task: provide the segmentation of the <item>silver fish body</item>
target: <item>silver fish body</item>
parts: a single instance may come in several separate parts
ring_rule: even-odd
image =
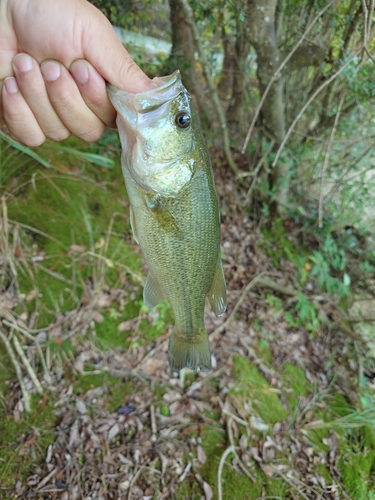
[[[141,94],[129,94],[108,85],[108,94],[118,113],[117,121],[122,147],[122,167],[131,207],[131,223],[134,237],[140,246],[149,270],[144,290],[144,299],[147,307],[153,307],[166,298],[170,301],[175,317],[175,326],[169,341],[168,357],[171,370],[179,370],[186,366],[194,370],[208,371],[212,365],[207,333],[204,326],[204,311],[206,295],[217,317],[223,314],[226,308],[226,295],[225,282],[220,255],[220,219],[218,201],[214,184],[210,159],[187,92],[181,83],[179,71],[168,77],[154,79],[155,88]]]

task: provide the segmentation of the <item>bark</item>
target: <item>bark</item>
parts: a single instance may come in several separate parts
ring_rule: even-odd
[[[276,70],[282,61],[281,56],[276,40],[275,29],[275,15],[277,0],[249,0],[247,14],[249,26],[249,40],[256,50],[257,56],[257,74],[260,92],[262,95]],[[282,78],[280,76],[274,83],[267,96],[263,105],[261,113],[262,119],[262,124],[268,135],[274,140],[277,146],[281,143],[285,135],[285,116]]]
[[[234,53],[233,44],[229,36],[227,34],[223,40],[223,48],[224,56],[223,65],[219,81],[218,88],[219,94],[222,99],[226,100],[230,98],[233,85],[233,76],[235,61],[235,57]]]
[[[282,61],[282,57],[276,40],[275,23],[275,16],[277,0],[248,0],[249,39],[257,54],[257,72],[260,94],[264,94],[268,84]],[[273,83],[264,101],[261,112],[261,119],[263,132],[266,137],[274,142],[274,151],[277,151],[285,136],[285,117],[284,88],[282,76],[280,74]],[[281,213],[286,203],[289,188],[288,175],[288,166],[280,161],[270,173],[266,165],[261,177],[267,176],[271,187],[276,187],[276,191],[269,206],[271,214]]]
[[[206,106],[204,100],[204,90],[200,74],[195,59],[194,41],[192,31],[190,26],[186,21],[184,12],[184,8],[180,0],[169,0],[170,12],[170,17],[172,29],[172,51],[167,65],[168,67],[167,71],[170,73],[179,68],[181,74],[183,83],[188,90],[195,96],[200,112],[207,113]]]
[[[233,74],[232,93],[232,98],[227,113],[227,118],[229,123],[236,125],[240,124],[242,122],[244,107],[244,99],[246,88],[246,82],[245,78],[246,70],[246,61],[249,53],[250,43],[245,34],[240,32],[237,37],[234,49]]]

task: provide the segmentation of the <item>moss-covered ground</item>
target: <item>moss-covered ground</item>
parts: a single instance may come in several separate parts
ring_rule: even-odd
[[[131,240],[128,205],[118,158],[118,144],[112,133],[108,133],[96,147],[78,146],[95,153],[109,152],[116,162],[111,170],[87,164],[70,153],[59,152],[51,160],[60,170],[47,170],[35,164],[19,169],[12,195],[8,199],[8,215],[10,220],[22,223],[24,237],[35,254],[35,265],[20,266],[18,276],[20,291],[25,296],[37,291],[27,303],[27,314],[35,316],[33,328],[45,328],[57,315],[75,309],[84,298],[88,288],[108,290],[116,288],[125,290],[123,308],[116,302],[99,310],[101,317],[88,337],[99,352],[133,349],[154,343],[165,332],[173,320],[169,304],[158,305],[156,321],[150,321],[142,299],[142,261],[138,250]],[[310,472],[324,478],[326,485],[333,485],[348,498],[359,500],[375,500],[375,446],[374,429],[370,421],[356,420],[357,425],[340,425],[341,419],[356,410],[352,402],[334,389],[321,396],[302,368],[286,361],[275,368],[265,332],[254,343],[259,357],[266,366],[277,370],[278,384],[274,384],[253,362],[241,354],[233,357],[230,377],[236,381],[225,392],[227,400],[231,402],[243,421],[255,423],[251,431],[239,422],[236,436],[236,445],[242,434],[246,437],[249,449],[261,449],[267,439],[272,440],[282,427],[283,437],[273,451],[272,465],[265,457],[257,461],[254,454],[244,453],[243,461],[253,477],[253,482],[236,467],[233,454],[229,454],[220,474],[224,499],[240,500],[305,498],[285,478],[283,466],[298,470],[297,453],[293,447],[293,440],[302,442],[325,460],[312,462]],[[5,347],[0,342],[0,498],[8,498],[17,481],[25,482],[45,456],[48,446],[55,441],[59,424],[54,405],[60,395],[52,392],[32,397],[30,414],[19,412],[14,404],[12,392],[15,386],[15,373]],[[230,443],[220,407],[215,403],[205,410],[205,421],[199,423],[199,438],[206,457],[194,470],[210,487],[216,500],[218,496],[218,470],[221,457]],[[97,387],[107,387],[104,409],[110,413],[122,406],[138,391],[133,382],[107,373],[96,373],[93,366],[86,363],[83,374],[69,367],[64,374],[67,386],[72,385],[72,394],[78,397]],[[273,235],[265,234],[264,248],[277,269],[284,257],[300,268],[306,261],[307,251],[297,251],[285,234],[285,229],[280,227]],[[174,499],[202,499],[202,485],[191,475],[174,485]],[[171,414],[164,383],[153,385],[153,399],[157,410],[166,419]],[[51,353],[65,351],[65,359],[73,358],[77,343],[68,338],[63,345],[58,338],[50,341]],[[335,469],[328,459],[333,435],[335,440]],[[208,393],[217,391],[221,382],[214,379],[207,383]],[[194,374],[186,378],[186,387],[190,387],[197,378]],[[282,306],[274,297],[268,300],[278,310]],[[276,234],[282,249],[273,245]],[[77,147],[76,140],[69,140],[66,145]],[[8,185],[3,186],[6,193],[12,178],[7,175]],[[46,145],[39,153],[46,156],[48,149]],[[256,331],[258,319],[254,318],[252,324]],[[134,324],[128,321],[139,318]]]

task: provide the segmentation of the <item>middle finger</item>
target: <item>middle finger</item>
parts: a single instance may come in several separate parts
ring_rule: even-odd
[[[105,125],[85,103],[77,86],[68,70],[61,64],[56,61],[48,60],[42,63],[41,68],[41,72],[43,76],[50,101],[57,114],[66,127],[76,136],[88,142],[92,142],[98,140],[105,130]]]
[[[20,53],[15,56],[12,61],[14,73],[16,78],[19,89],[34,115],[46,137],[56,141],[66,139],[70,134],[69,130],[65,127],[53,108],[48,96],[43,78],[41,74],[38,62],[27,54]]]

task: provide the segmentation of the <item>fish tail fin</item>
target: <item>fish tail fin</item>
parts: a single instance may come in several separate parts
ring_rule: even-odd
[[[187,367],[194,371],[209,371],[211,368],[211,356],[208,336],[206,331],[203,329],[193,336],[187,336],[173,330],[170,336],[168,351],[168,359],[170,367],[172,371],[178,371],[186,367]]]

